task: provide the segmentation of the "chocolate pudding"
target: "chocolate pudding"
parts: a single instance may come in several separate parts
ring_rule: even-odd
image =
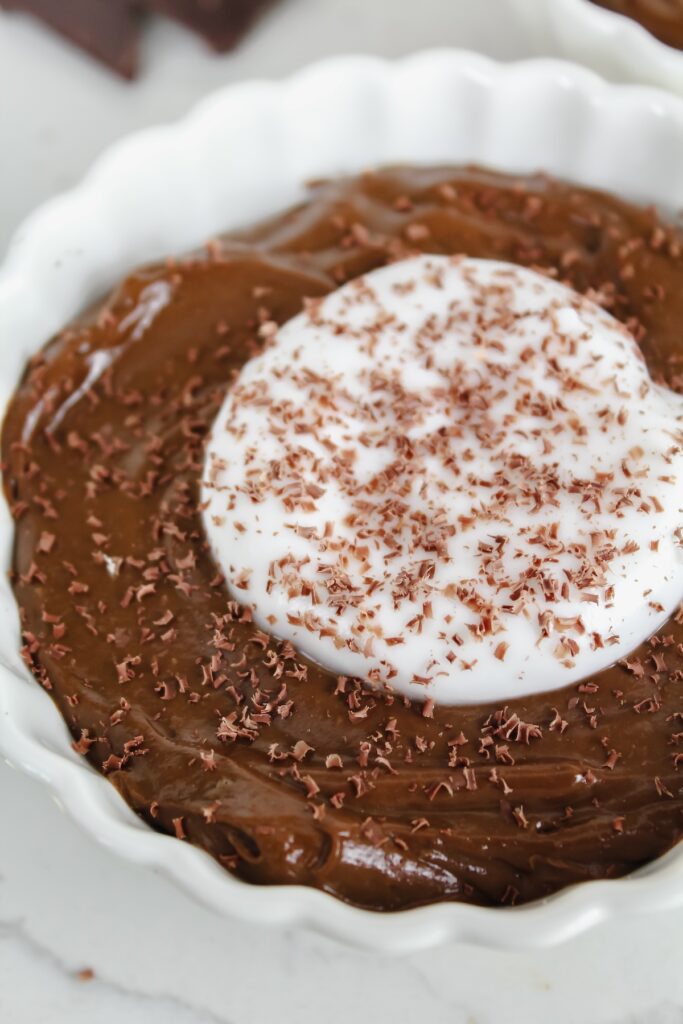
[[[680,612],[620,662],[560,689],[507,701],[454,705],[414,700],[358,678],[337,675],[255,624],[250,608],[235,601],[209,548],[199,507],[207,437],[231,383],[279,325],[354,277],[416,253],[462,254],[532,267],[588,295],[631,330],[654,379],[683,392],[683,235],[650,209],[539,176],[518,179],[479,169],[391,168],[312,186],[306,202],[267,222],[212,242],[202,251],[135,271],[100,303],[56,336],[31,361],[6,415],[2,439],[6,495],[16,523],[12,580],[21,615],[25,662],[59,707],[80,753],[112,782],[135,812],[154,828],[201,847],[242,880],[314,886],[361,907],[387,911],[443,900],[498,906],[537,900],[577,881],[622,876],[672,848],[683,836],[683,616]]]

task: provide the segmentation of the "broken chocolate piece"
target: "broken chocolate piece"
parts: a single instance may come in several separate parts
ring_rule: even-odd
[[[175,19],[203,37],[208,44],[217,52],[224,52],[234,48],[260,14],[274,0],[143,0],[148,9]]]
[[[255,20],[274,0],[0,0],[0,8],[32,14],[66,38],[125,78],[134,79],[138,69],[138,41],[145,13],[154,13],[173,18],[201,36],[217,52],[225,52],[236,46]]]
[[[140,4],[131,0],[0,0],[0,8],[32,14],[121,76],[130,79],[136,75],[138,56],[138,40],[140,20]]]

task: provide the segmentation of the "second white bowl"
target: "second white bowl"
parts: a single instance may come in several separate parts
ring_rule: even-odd
[[[588,0],[510,0],[538,47],[542,50],[549,46],[564,57],[577,61],[616,81],[640,83],[667,89],[683,96],[683,52],[663,43],[633,19],[598,6]]]

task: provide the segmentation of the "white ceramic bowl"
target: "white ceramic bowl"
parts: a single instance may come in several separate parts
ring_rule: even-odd
[[[510,0],[541,51],[549,45],[568,59],[579,61],[609,78],[620,81],[637,82],[667,89],[683,96],[683,52],[661,42],[633,19],[600,7],[586,0]]]
[[[301,196],[305,180],[392,162],[477,162],[510,171],[541,170],[671,209],[683,209],[683,101],[643,88],[609,86],[589,72],[560,62],[538,61],[502,66],[474,54],[436,51],[393,64],[370,58],[350,57],[323,62],[282,83],[254,82],[229,87],[206,100],[183,122],[134,135],[104,155],[80,186],[43,206],[18,230],[0,277],[0,414],[17,382],[27,357],[76,313],[139,262],[190,247],[219,232],[275,212]],[[0,579],[0,747],[8,761],[45,781],[74,818],[90,833],[124,858],[160,869],[200,900],[220,912],[271,925],[305,925],[353,944],[388,951],[408,951],[454,939],[516,949],[553,945],[612,915],[648,912],[683,904],[683,846],[627,879],[580,884],[542,902],[515,909],[487,909],[450,903],[385,915],[352,908],[319,891],[298,887],[253,887],[232,877],[200,850],[152,831],[135,817],[111,785],[72,752],[66,727],[46,693],[32,679],[20,661],[18,615],[4,571]],[[9,567],[13,528],[4,501],[0,501],[0,559]]]

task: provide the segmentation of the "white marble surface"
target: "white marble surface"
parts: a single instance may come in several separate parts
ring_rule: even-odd
[[[351,952],[309,935],[279,933],[226,921],[197,906],[155,874],[123,863],[80,833],[43,788],[0,762],[0,1024],[108,1024],[124,1020],[129,1024],[261,1024],[266,1021],[340,1024],[356,1017],[382,1024],[417,1019],[436,1024],[516,1024],[680,1024],[683,1020],[683,911],[601,928],[559,950],[530,955],[504,954],[453,946],[397,960]],[[334,52],[357,51],[397,55],[430,45],[462,45],[504,58],[534,54],[500,0],[284,0],[233,57],[209,58],[193,38],[170,25],[157,24],[145,40],[144,75],[134,87],[124,85],[23,18],[0,19],[0,254],[20,219],[41,200],[75,182],[105,145],[131,130],[184,113],[196,99],[221,83],[254,75],[282,75],[308,61]],[[92,980],[78,980],[83,969],[94,971]]]
[[[268,1020],[291,1024],[341,1024],[356,1018],[376,1024],[402,1024],[412,1020],[440,1024],[515,1024],[524,1020],[539,1024],[675,1024],[683,1020],[683,912],[599,929],[557,950],[527,955],[489,952],[457,945],[398,959],[353,952],[311,935],[278,933],[227,921],[196,905],[160,877],[122,862],[79,832],[38,784],[0,765],[0,1020],[5,1024],[108,1024],[125,1018],[126,1024],[260,1024]],[[77,973],[87,967],[95,972],[92,981],[80,981]]]
[[[254,76],[281,77],[312,61],[337,53],[359,52],[395,57],[428,47],[448,45],[474,49],[504,60],[534,54],[507,7],[506,0],[281,0],[233,55],[212,56],[198,39],[170,22],[157,21],[145,36],[141,57],[142,74],[133,87],[122,82],[24,16],[0,16],[0,255],[7,244],[11,230],[41,200],[79,180],[87,166],[109,143],[133,130],[182,115],[199,98],[222,84]]]

